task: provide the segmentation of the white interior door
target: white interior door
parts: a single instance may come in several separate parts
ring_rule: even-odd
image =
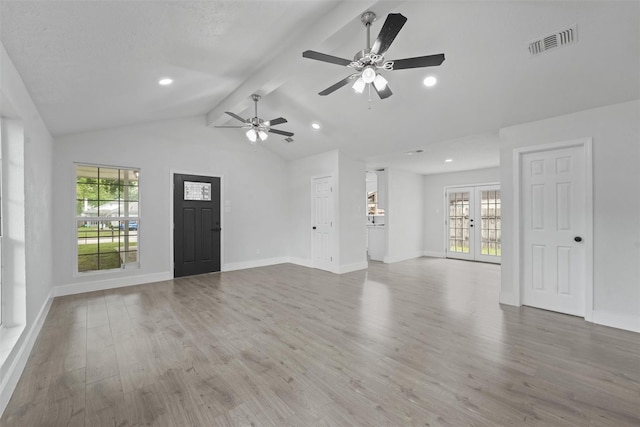
[[[332,176],[312,179],[312,258],[314,267],[322,269],[330,269],[333,261],[332,250],[333,218],[333,194]]]
[[[585,316],[585,288],[586,252],[583,237],[586,230],[586,177],[583,146],[578,146],[523,154],[521,166],[521,224],[523,304],[564,313]]]
[[[501,259],[501,209],[500,190],[498,185],[485,185],[481,186],[459,187],[446,189],[447,210],[446,222],[448,231],[446,249],[448,258],[453,258],[498,263]]]

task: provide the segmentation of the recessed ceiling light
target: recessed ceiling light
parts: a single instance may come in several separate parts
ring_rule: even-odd
[[[448,158],[444,160],[446,161],[444,162],[449,163],[453,161],[453,159],[449,158]]]
[[[416,150],[404,152],[405,155],[409,155],[420,154],[424,152],[424,150],[422,149],[418,149]]]
[[[312,128],[317,130],[320,129],[320,124],[315,122],[311,124]]]
[[[437,81],[436,77],[432,76],[428,76],[424,79],[423,83],[425,86],[430,87],[434,86],[437,82]]]
[[[170,78],[163,78],[158,81],[158,84],[164,86],[171,85],[173,82],[174,81]]]

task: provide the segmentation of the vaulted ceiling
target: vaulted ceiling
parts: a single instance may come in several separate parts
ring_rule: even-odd
[[[0,1],[0,37],[52,134],[59,135],[196,115],[206,115],[209,126],[233,123],[223,111],[232,111],[244,117],[253,116],[252,92],[264,95],[258,107],[264,120],[284,115],[290,122],[278,127],[295,132],[294,143],[284,143],[282,137],[273,134],[264,144],[283,158],[294,159],[338,148],[352,157],[365,160],[370,168],[394,166],[422,173],[430,173],[498,166],[498,130],[503,127],[640,98],[640,1],[342,1],[294,0],[246,1]],[[356,95],[349,85],[324,98],[317,93],[352,73],[349,68],[302,58],[302,51],[310,49],[349,59],[365,47],[365,31],[359,16],[369,9],[379,15],[370,32],[375,39],[388,12],[401,13],[409,19],[385,56],[390,59],[445,53],[446,61],[439,67],[391,71],[384,74],[395,95],[380,101],[375,93]],[[528,43],[575,24],[578,42],[530,57]],[[214,129],[211,134],[248,143],[241,132],[234,129]],[[428,74],[438,77],[438,84],[430,89],[421,83]],[[174,84],[162,88],[157,81],[165,75],[174,79]],[[424,150],[421,154],[406,156],[405,151]],[[311,122],[318,122],[322,128],[313,131]]]

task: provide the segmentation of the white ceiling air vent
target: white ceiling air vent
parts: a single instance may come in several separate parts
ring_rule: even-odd
[[[552,49],[571,44],[577,42],[577,29],[575,24],[570,27],[553,34],[541,38],[534,41],[530,42],[528,48],[530,56],[535,56]]]

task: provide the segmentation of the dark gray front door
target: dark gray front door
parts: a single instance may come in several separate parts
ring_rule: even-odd
[[[174,277],[179,277],[220,271],[221,261],[220,185],[220,178],[192,175],[174,174]]]

